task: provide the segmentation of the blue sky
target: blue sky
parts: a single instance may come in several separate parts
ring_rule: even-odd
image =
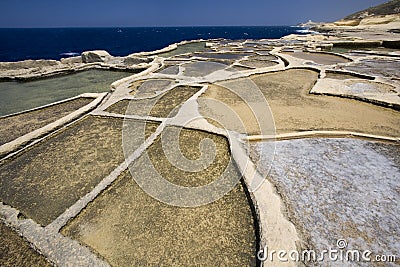
[[[87,27],[162,26],[245,26],[293,25],[311,19],[315,21],[334,21],[356,11],[372,6],[386,2],[385,0],[254,0],[118,0],[0,0],[0,27]]]

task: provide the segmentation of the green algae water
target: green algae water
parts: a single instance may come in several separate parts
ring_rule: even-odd
[[[194,43],[189,43],[181,45],[178,46],[177,49],[175,49],[171,51],[158,54],[158,56],[165,57],[170,57],[179,55],[187,53],[202,52],[206,51],[206,43],[204,42],[192,42]]]
[[[31,81],[25,82],[12,81],[10,82],[0,82],[0,116],[2,116],[30,109],[79,95],[83,93],[93,93],[108,92],[110,89],[110,84],[115,81],[133,74],[128,72],[100,70],[89,70],[68,75]]]

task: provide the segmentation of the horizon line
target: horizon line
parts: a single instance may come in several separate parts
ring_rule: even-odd
[[[59,26],[51,27],[53,26],[39,27],[0,27],[0,29],[52,29],[85,28],[195,28],[216,27],[296,27],[299,23],[295,25],[197,25],[189,26],[191,25],[163,26]]]

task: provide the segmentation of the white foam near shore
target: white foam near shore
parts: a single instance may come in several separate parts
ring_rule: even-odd
[[[306,34],[319,34],[319,32],[308,29],[299,29],[301,30],[296,30],[297,33]]]

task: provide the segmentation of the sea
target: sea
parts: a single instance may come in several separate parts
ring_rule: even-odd
[[[135,52],[151,51],[163,48],[171,44],[186,40],[210,39],[217,38],[224,38],[233,40],[250,39],[260,39],[265,38],[270,39],[279,38],[294,33],[301,33],[305,29],[292,26],[238,27],[145,27],[123,28],[5,28],[0,28],[0,61],[19,61],[29,59],[53,59],[58,60],[62,58],[79,55],[84,51],[100,49],[108,51],[111,55],[118,56],[125,56]]]

